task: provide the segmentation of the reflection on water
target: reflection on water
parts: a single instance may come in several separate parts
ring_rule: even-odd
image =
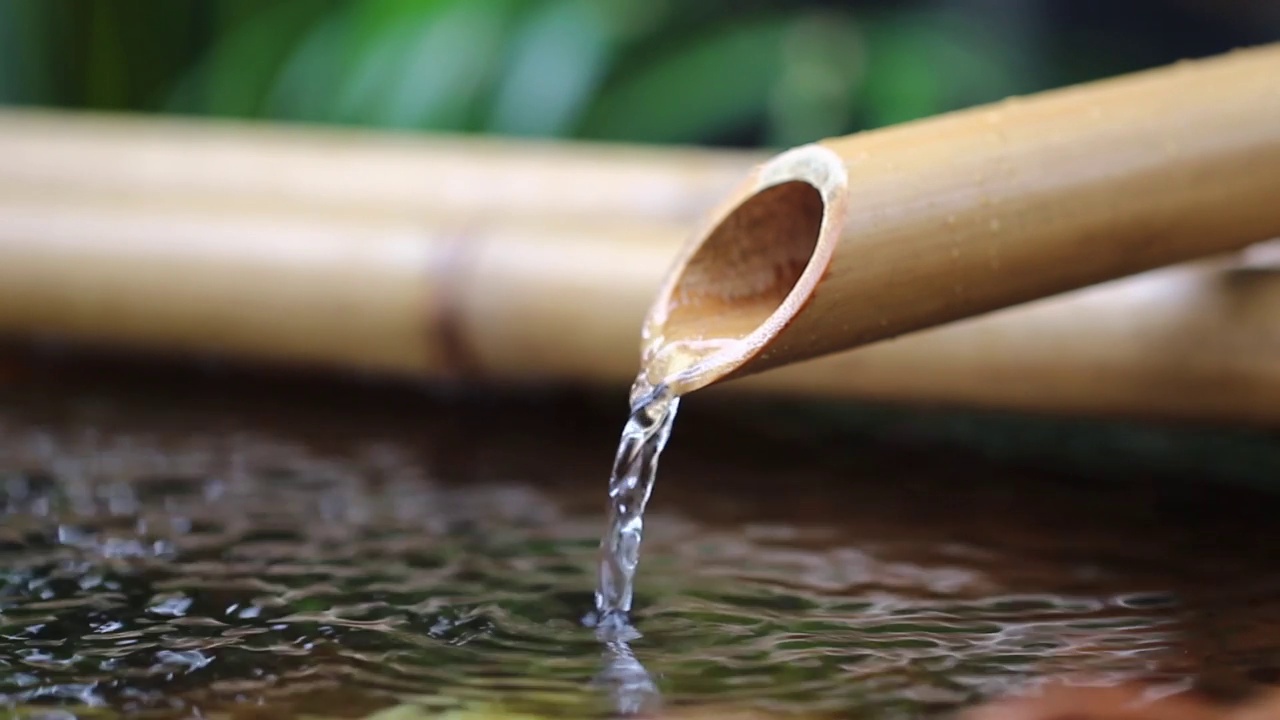
[[[601,669],[592,684],[604,690],[609,700],[608,706],[620,715],[626,716],[653,713],[659,711],[662,705],[660,692],[653,678],[631,649],[630,642],[641,636],[629,626],[596,633],[603,646]]]
[[[948,709],[1062,672],[1099,684],[1137,677],[1177,688],[1205,677],[1219,686],[1273,681],[1280,664],[1280,583],[1270,581],[1277,505],[1269,497],[1211,488],[1165,489],[1140,477],[1122,486],[1003,467],[926,448],[859,448],[857,452],[714,429],[718,411],[691,403],[652,505],[633,619],[641,636],[601,638],[579,621],[591,608],[596,544],[603,523],[600,500],[616,429],[616,398],[602,411],[568,401],[434,401],[378,391],[319,400],[237,386],[98,386],[88,382],[0,387],[0,703],[101,708],[165,718],[251,706],[271,713],[361,717],[401,702],[436,710],[482,702],[562,716],[715,703],[768,711],[906,717]]]

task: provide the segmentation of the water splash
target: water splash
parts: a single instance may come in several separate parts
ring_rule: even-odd
[[[633,386],[631,396],[632,413],[624,427],[610,478],[608,527],[601,541],[597,588],[595,598],[599,629],[611,626],[625,627],[633,599],[635,578],[643,529],[643,513],[653,488],[660,456],[669,437],[679,405],[679,398],[665,385],[651,386],[642,375]]]
[[[592,685],[604,691],[609,698],[614,712],[623,717],[652,714],[658,711],[662,705],[661,694],[652,676],[636,656],[629,643],[641,635],[629,626],[618,624],[597,625],[597,637],[603,644],[601,670],[594,679]]]

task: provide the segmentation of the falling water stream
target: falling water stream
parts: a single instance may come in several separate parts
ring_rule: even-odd
[[[681,400],[669,381],[696,368],[701,360],[735,343],[730,337],[667,342],[662,335],[647,327],[642,334],[644,349],[641,368],[630,390],[630,414],[623,428],[612,466],[608,488],[607,524],[601,540],[595,597],[595,611],[586,620],[607,640],[612,635],[636,634],[628,616],[632,607],[644,525],[644,513],[655,483],[660,459],[669,438]]]
[[[604,645],[603,670],[597,678],[598,683],[608,688],[614,708],[621,715],[632,715],[656,709],[660,704],[660,694],[652,677],[636,657],[629,643],[639,637],[628,616],[632,607],[641,541],[643,537],[643,515],[655,482],[659,459],[669,437],[679,405],[679,398],[665,385],[652,386],[641,372],[631,391],[631,413],[624,427],[610,475],[607,526],[600,544],[594,614],[588,615],[587,624],[595,627],[597,636]]]
[[[664,384],[654,387],[646,383],[643,374],[632,390],[632,411],[624,427],[610,477],[607,527],[601,543],[597,590],[595,594],[597,627],[628,624],[626,616],[631,609],[643,530],[643,515],[655,482],[659,459],[669,437],[679,405],[679,399]]]

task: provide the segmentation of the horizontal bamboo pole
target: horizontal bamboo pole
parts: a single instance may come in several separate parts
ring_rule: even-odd
[[[696,218],[740,181],[763,157],[757,152],[680,148],[657,148],[598,143],[573,144],[461,136],[425,136],[290,125],[9,109],[0,110],[0,193],[7,187],[50,193],[95,193],[123,198],[180,201],[225,209],[239,206],[250,210],[313,209],[417,218],[443,207],[456,214],[550,217],[589,217],[661,222]]]
[[[21,337],[56,337],[156,351],[207,354],[253,361],[368,370],[412,377],[494,383],[566,382],[623,387],[636,373],[635,332],[684,233],[682,224],[633,224],[435,216],[430,224],[396,217],[361,217],[261,210],[230,212],[207,207],[69,193],[9,191],[0,193],[0,334]],[[1280,268],[1259,255],[1237,269],[1238,259],[1225,258],[1212,265],[1166,269],[1036,302],[858,350],[761,374],[715,391],[856,398],[1055,412],[1280,424]]]
[[[1274,424],[1280,421],[1280,265],[1239,265],[1218,262],[1162,269],[1006,309],[858,349],[784,367],[714,389],[727,391],[740,384],[759,391],[963,407],[977,407],[1087,416],[1118,416]]]
[[[624,366],[634,375],[636,330],[655,286],[684,233],[682,224],[619,225],[607,222],[546,221],[438,213],[429,223],[390,216],[349,217],[315,208],[306,213],[255,210],[232,213],[208,207],[75,194],[56,196],[10,189],[0,195],[0,333],[22,336],[50,335],[153,349],[187,351],[442,378],[609,380]]]
[[[1280,235],[1280,48],[1277,44],[1008,101],[793,149],[760,166],[681,254],[646,320],[644,357],[651,379],[684,393],[729,377],[742,376],[1165,265],[1222,252]]]

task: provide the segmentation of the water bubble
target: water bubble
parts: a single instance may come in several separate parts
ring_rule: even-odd
[[[190,607],[193,601],[192,598],[180,595],[174,595],[176,596],[164,597],[157,599],[153,599],[153,604],[147,608],[148,612],[156,615],[176,617],[184,615]]]

